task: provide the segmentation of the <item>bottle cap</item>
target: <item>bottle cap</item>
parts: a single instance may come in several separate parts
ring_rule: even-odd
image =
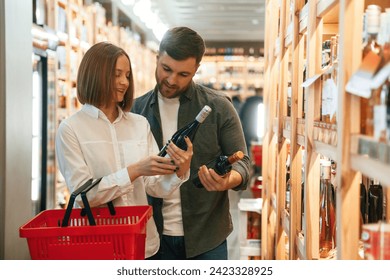
[[[381,7],[380,7],[376,5],[369,5],[366,10],[367,30],[368,33],[373,34],[378,33],[380,28],[380,21]]]
[[[232,155],[229,157],[228,158],[229,163],[231,164],[239,160],[243,159],[244,155],[245,154],[241,151],[238,151],[236,152]]]

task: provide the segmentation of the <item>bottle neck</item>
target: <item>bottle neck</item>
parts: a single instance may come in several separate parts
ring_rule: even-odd
[[[322,167],[323,171],[322,169],[322,175],[321,173],[322,177],[320,177],[324,180],[330,180],[331,178],[331,166],[324,166]]]
[[[369,43],[376,42],[377,40],[378,34],[377,32],[375,33],[368,33],[367,38],[367,43]]]
[[[237,152],[227,158],[228,163],[231,164],[240,160],[244,157],[244,154],[240,151]]]

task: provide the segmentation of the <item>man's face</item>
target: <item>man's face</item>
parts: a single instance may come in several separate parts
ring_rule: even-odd
[[[166,53],[157,56],[156,79],[158,86],[159,90],[164,97],[169,98],[173,98],[178,96],[187,89],[191,82],[199,66],[200,65],[196,63],[196,59],[192,57],[185,60],[179,61],[172,58]]]

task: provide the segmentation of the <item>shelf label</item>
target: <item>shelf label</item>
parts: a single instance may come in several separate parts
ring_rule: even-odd
[[[384,67],[375,75],[381,62],[381,57],[374,52],[370,51],[365,57],[362,62],[359,68],[351,77],[346,86],[345,90],[350,93],[358,96],[366,98],[370,98],[372,89],[378,88],[386,79],[386,77],[382,71],[387,72],[386,69],[388,67]],[[382,83],[378,85],[377,83],[383,79]]]
[[[314,75],[314,76],[307,79],[306,80],[306,81],[302,83],[302,87],[304,88],[308,88],[310,86],[320,77],[321,77],[322,74],[318,74]]]

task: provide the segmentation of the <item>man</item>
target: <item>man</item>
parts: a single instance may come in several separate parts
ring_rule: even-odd
[[[230,155],[239,150],[247,152],[241,124],[238,115],[229,99],[223,94],[197,84],[192,80],[199,66],[205,51],[205,44],[201,36],[194,31],[186,27],[176,27],[167,31],[162,40],[159,49],[155,76],[157,84],[155,88],[144,95],[135,100],[132,111],[146,117],[151,125],[151,129],[160,147],[169,140],[175,131],[193,120],[204,105],[210,106],[212,111],[205,121],[201,124],[193,141],[193,155],[191,165],[191,178],[185,183],[172,195],[163,199],[149,197],[154,210],[154,216],[161,238],[161,244],[158,258],[165,259],[228,259],[226,238],[232,232],[233,227],[229,211],[228,189],[240,190],[245,189],[249,180],[249,172],[250,160],[246,153],[244,159],[234,164],[233,169],[227,176],[221,177],[213,170],[208,168],[204,165],[220,155]],[[193,185],[191,179],[198,172],[204,188],[199,189]]]

